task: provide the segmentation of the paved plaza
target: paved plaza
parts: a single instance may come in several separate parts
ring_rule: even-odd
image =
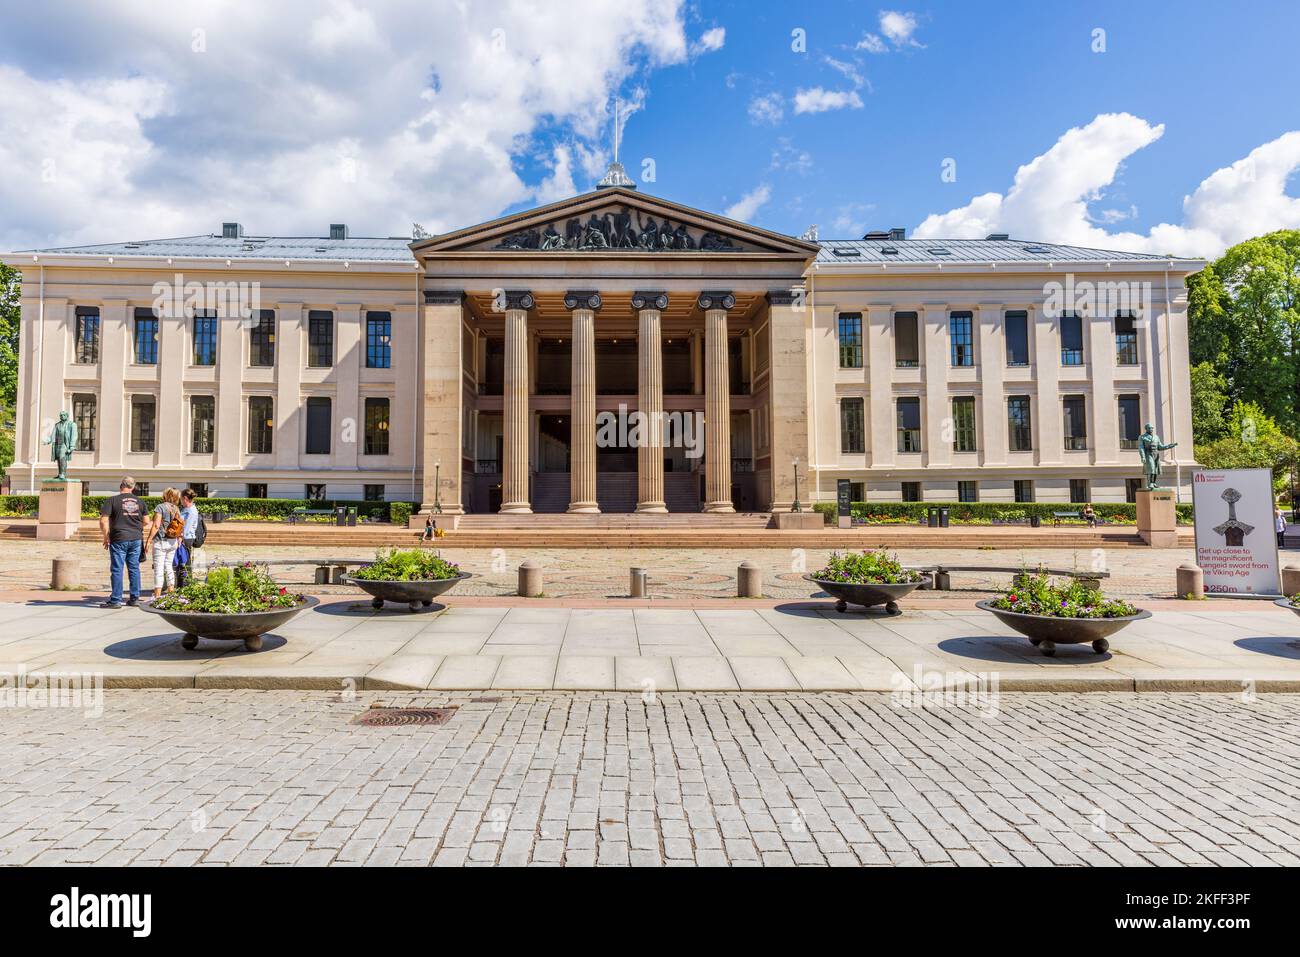
[[[1285,610],[1259,602],[1161,602],[1151,619],[1134,623],[1112,637],[1110,652],[1097,656],[1088,645],[1061,645],[1051,659],[972,604],[951,609],[907,608],[899,617],[855,608],[842,615],[827,600],[723,607],[540,607],[521,600],[511,607],[455,602],[416,615],[397,605],[376,613],[365,599],[334,596],[265,637],[263,650],[249,654],[241,644],[203,639],[193,651],[180,647],[181,632],[139,609],[100,610],[93,602],[52,597],[25,603],[0,603],[0,672],[85,673],[102,677],[108,687],[347,689],[659,690],[704,691],[892,691],[911,688],[995,686],[1001,690],[1081,691],[1176,690],[1300,692],[1300,620]]]
[[[635,694],[601,693],[401,694],[229,691],[108,691],[102,714],[92,719],[73,709],[6,713],[0,744],[0,864],[38,864],[781,865],[802,864],[1065,865],[1300,865],[1300,695],[1028,694],[1002,696],[997,708],[907,708],[885,694]],[[458,706],[446,725],[382,728],[351,723],[372,704]]]

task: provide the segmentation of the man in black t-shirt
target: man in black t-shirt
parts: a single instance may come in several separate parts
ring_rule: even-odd
[[[109,552],[110,564],[111,596],[100,607],[114,609],[123,607],[123,571],[125,567],[129,584],[129,597],[126,604],[133,606],[138,604],[140,592],[140,561],[143,543],[143,521],[145,517],[145,506],[134,494],[135,480],[128,475],[121,480],[119,494],[106,499],[101,507],[100,524],[104,548]]]

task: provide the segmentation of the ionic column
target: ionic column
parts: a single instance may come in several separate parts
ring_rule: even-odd
[[[529,291],[506,291],[503,414],[502,513],[531,513],[529,498],[529,342],[527,324],[528,311],[535,303]]]
[[[596,491],[596,391],[594,314],[601,306],[600,295],[594,291],[569,291],[564,298],[565,306],[572,312],[570,473],[571,479],[571,499],[567,511],[575,513],[599,513]]]
[[[727,323],[727,310],[735,306],[735,297],[729,292],[701,292],[698,302],[705,315],[704,374],[705,385],[706,501],[704,507],[705,512],[735,512],[731,497],[730,400]]]
[[[638,407],[641,423],[641,440],[638,446],[638,500],[636,512],[667,512],[664,498],[663,445],[663,401],[661,313],[668,305],[668,295],[663,292],[635,292],[632,299],[633,308],[638,311]]]

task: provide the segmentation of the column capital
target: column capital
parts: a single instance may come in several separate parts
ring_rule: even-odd
[[[529,310],[533,308],[536,302],[530,290],[503,290],[495,296],[494,309],[499,307],[500,311],[519,310]]]
[[[788,306],[805,301],[806,292],[804,287],[791,287],[789,288],[768,290],[766,296],[769,305],[780,306]]]
[[[669,302],[668,294],[664,291],[648,291],[640,290],[633,293],[631,303],[634,310],[639,311],[647,309],[656,309],[660,311],[667,309]]]
[[[698,297],[698,304],[700,308],[707,311],[716,309],[729,310],[735,307],[736,302],[735,297],[731,291],[714,291],[702,291]]]
[[[580,309],[599,310],[603,304],[599,292],[594,290],[570,290],[565,293],[564,302],[564,307],[570,311]]]
[[[464,298],[464,290],[424,290],[424,305],[462,305]]]

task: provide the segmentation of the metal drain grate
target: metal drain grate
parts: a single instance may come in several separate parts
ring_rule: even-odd
[[[354,719],[353,723],[371,727],[385,727],[427,725],[444,725],[455,713],[457,708],[416,708],[372,707]]]

